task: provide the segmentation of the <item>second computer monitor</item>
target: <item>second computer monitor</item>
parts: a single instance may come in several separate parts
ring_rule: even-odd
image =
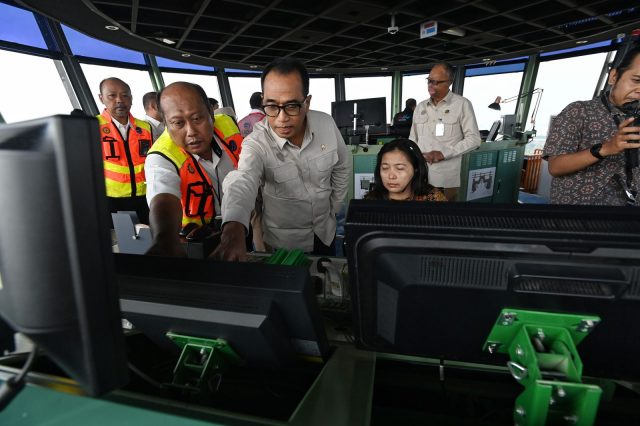
[[[223,262],[120,254],[116,256],[116,267],[121,293],[121,306],[123,317],[159,345],[177,352],[177,347],[164,335],[168,332],[199,338],[226,340],[239,356],[250,365],[257,367],[282,368],[292,364],[298,355],[326,358],[329,350],[328,341],[307,268],[259,263]]]
[[[369,126],[368,133],[386,133],[386,98],[382,97],[377,98],[372,98],[332,102],[332,115],[337,126],[343,134],[364,134],[366,130],[365,126]],[[356,121],[356,128],[354,133],[354,116]]]
[[[482,347],[503,308],[598,316],[602,320],[579,345],[585,375],[636,381],[640,378],[637,355],[640,351],[640,224],[634,209],[576,206],[485,205],[480,203],[458,205],[451,203],[377,202],[366,200],[351,200],[345,226],[356,342],[359,347],[374,351],[414,355],[451,361],[504,365],[505,357],[484,351]]]

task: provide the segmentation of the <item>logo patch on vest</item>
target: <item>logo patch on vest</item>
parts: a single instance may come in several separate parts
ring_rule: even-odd
[[[105,127],[104,129],[103,127],[103,132],[107,134],[111,133],[110,132],[110,129]]]
[[[140,127],[136,127],[135,131],[137,132],[135,133],[142,134],[142,129]]]
[[[189,173],[193,174],[195,173],[195,169],[193,168],[191,164],[188,164],[187,169]]]
[[[230,141],[229,146],[229,147],[232,152],[235,152],[237,149],[237,143],[236,145],[235,141]]]

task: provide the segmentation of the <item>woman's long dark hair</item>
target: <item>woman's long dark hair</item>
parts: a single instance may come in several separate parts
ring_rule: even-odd
[[[414,196],[427,195],[434,187],[428,183],[428,173],[425,161],[419,148],[415,142],[405,138],[400,138],[383,145],[378,154],[375,171],[375,181],[372,189],[365,195],[364,199],[388,199],[388,191],[384,186],[382,181],[380,172],[382,159],[385,153],[398,150],[405,154],[414,168],[415,172],[410,184],[409,184]]]

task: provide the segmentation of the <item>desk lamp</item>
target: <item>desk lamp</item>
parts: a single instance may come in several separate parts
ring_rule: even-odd
[[[535,122],[540,103],[541,97],[543,92],[543,88],[536,88],[531,91],[504,99],[503,100],[500,96],[496,97],[495,101],[488,106],[488,108],[496,110],[501,110],[500,103],[506,103],[518,100],[527,96],[538,95],[532,111],[531,118],[531,122],[535,130]]]

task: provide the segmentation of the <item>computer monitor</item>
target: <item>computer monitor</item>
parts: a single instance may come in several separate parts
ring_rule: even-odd
[[[505,355],[484,353],[483,345],[503,308],[534,310],[600,316],[601,322],[577,347],[584,365],[584,374],[589,376],[640,381],[640,366],[637,361],[640,345],[640,223],[635,210],[588,206],[569,206],[497,205],[409,202],[398,203],[364,200],[351,200],[345,227],[356,341],[358,346],[369,350],[472,363],[504,365]]]
[[[501,120],[496,120],[492,125],[487,135],[486,140],[486,141],[490,142],[493,141],[497,138],[498,134],[501,124]]]
[[[93,117],[54,116],[47,118],[0,126],[0,256],[0,315],[15,330],[28,336],[90,395],[100,395],[127,383],[127,368],[113,263],[98,124]]]
[[[224,339],[248,365],[263,368],[282,368],[292,365],[298,355],[326,358],[329,351],[328,341],[308,271],[306,267],[275,265],[256,262],[245,263],[179,258],[169,258],[118,254],[116,258],[116,266],[121,295],[121,307],[124,318],[158,345],[178,353],[178,347],[166,336],[167,332],[199,338]]]
[[[386,98],[382,97],[372,98],[332,102],[332,115],[337,126],[344,135],[348,134],[352,135],[357,134],[364,134],[366,130],[364,125],[369,125],[369,134],[386,133]],[[356,119],[356,128],[355,132],[353,131],[354,125],[354,115]]]

